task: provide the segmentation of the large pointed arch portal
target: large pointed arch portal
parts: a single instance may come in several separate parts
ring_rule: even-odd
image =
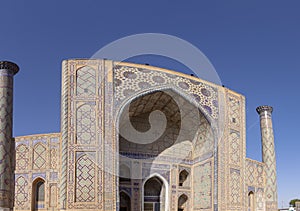
[[[119,114],[118,119],[119,132],[117,137],[119,149],[118,172],[119,180],[118,189],[120,204],[125,202],[125,197],[121,197],[121,190],[131,191],[132,210],[155,211],[165,211],[173,209],[177,209],[177,205],[171,205],[167,203],[171,200],[169,195],[171,170],[172,166],[178,167],[183,164],[190,170],[193,164],[212,157],[214,152],[214,139],[213,130],[210,123],[204,113],[200,110],[200,106],[193,102],[189,96],[170,88],[143,93],[123,106]],[[178,169],[178,172],[173,172],[174,176],[181,179],[176,184],[181,188],[192,191],[189,173]],[[198,195],[203,190],[197,189],[192,190]],[[209,196],[213,195],[210,193],[205,193]],[[137,205],[134,201],[141,202]],[[184,204],[179,206],[184,208]],[[212,178],[210,175],[206,178]]]

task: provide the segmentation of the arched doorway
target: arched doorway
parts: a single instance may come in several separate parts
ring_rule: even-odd
[[[178,199],[178,211],[187,211],[187,205],[188,197],[184,194],[182,194]]]
[[[254,194],[251,190],[248,195],[248,211],[254,211],[255,210],[254,207],[255,207]]]
[[[144,211],[164,211],[165,207],[165,205],[166,191],[163,182],[159,177],[155,176],[146,181],[144,185]]]
[[[32,188],[32,209],[33,211],[46,208],[45,207],[45,181],[42,179],[41,178],[37,178],[33,183]]]
[[[121,191],[120,194],[120,211],[131,211],[131,202],[130,198],[125,192]]]

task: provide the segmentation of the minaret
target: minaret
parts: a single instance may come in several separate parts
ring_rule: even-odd
[[[265,191],[266,211],[278,211],[277,198],[277,190],[276,167],[276,160],[275,153],[274,138],[272,122],[272,114],[273,108],[270,106],[260,106],[256,108],[256,110],[260,116],[261,137],[262,147],[262,158],[265,165],[265,170],[266,184]]]
[[[12,162],[13,158],[12,151],[13,144],[12,137],[12,128],[13,106],[13,79],[15,74],[19,71],[19,67],[15,64],[11,62],[7,61],[0,61],[0,211],[5,210],[10,210],[12,207],[13,197],[13,182],[14,184],[13,175]]]

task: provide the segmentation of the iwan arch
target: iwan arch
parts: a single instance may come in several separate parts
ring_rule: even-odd
[[[239,210],[250,211],[277,210],[276,162],[271,114],[273,109],[269,106],[261,106],[256,109],[260,115],[263,153],[263,163],[246,158],[245,103],[244,96],[228,89],[192,76],[156,67],[106,60],[93,60],[77,59],[64,61],[62,66],[61,129],[60,133],[12,137],[12,112],[13,78],[19,69],[17,65],[8,61],[0,62],[1,98],[0,147],[0,210],[50,210],[153,211],[188,211],[199,210],[206,211]]]

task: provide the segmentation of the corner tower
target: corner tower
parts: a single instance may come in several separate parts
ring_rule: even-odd
[[[274,138],[272,122],[272,114],[273,108],[270,106],[260,106],[256,108],[256,110],[260,116],[261,137],[262,145],[262,155],[263,163],[265,163],[266,183],[265,195],[266,199],[266,211],[273,211],[277,210],[277,190],[276,167],[276,160],[275,153]]]
[[[13,186],[13,171],[12,166],[13,156],[12,152],[14,147],[12,137],[12,127],[13,105],[13,78],[15,74],[19,71],[19,67],[15,64],[11,62],[7,61],[0,61],[0,211],[5,210],[9,210],[12,208],[13,200],[12,196]]]

